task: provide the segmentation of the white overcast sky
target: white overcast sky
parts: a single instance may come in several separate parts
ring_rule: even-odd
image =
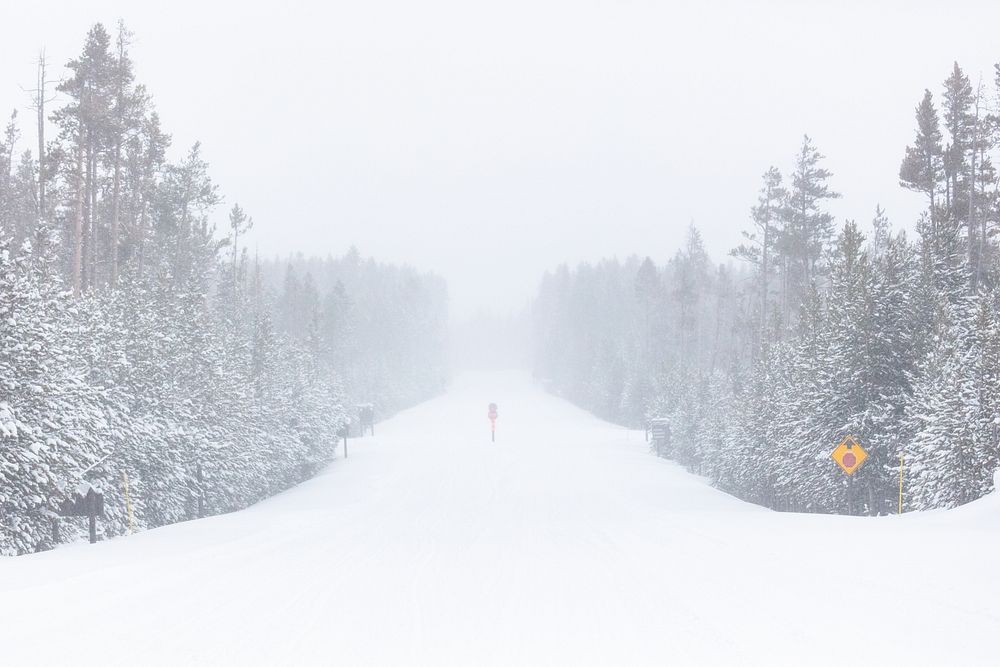
[[[639,253],[663,261],[675,251],[689,222],[696,222],[717,260],[738,242],[763,171],[772,163],[786,171],[806,131],[828,157],[834,187],[845,196],[831,208],[838,217],[868,221],[880,201],[897,225],[910,225],[922,202],[897,185],[898,163],[914,130],[913,109],[927,86],[937,95],[954,59],[992,86],[992,64],[1000,59],[1000,2],[586,2],[225,2],[3,1],[0,17],[0,111],[26,107],[37,51],[43,46],[57,70],[79,51],[89,25],[123,18],[136,35],[132,56],[175,143],[175,154],[199,139],[227,203],[216,212],[221,224],[230,204],[238,201],[256,220],[255,242],[262,254],[341,253],[354,244],[365,254],[439,272],[448,279],[454,313],[461,319],[481,307],[502,311],[518,307],[530,298],[543,271],[560,263]],[[27,145],[33,137],[29,118],[22,118]]]

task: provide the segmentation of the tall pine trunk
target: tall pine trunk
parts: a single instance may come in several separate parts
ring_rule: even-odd
[[[110,236],[110,281],[112,285],[117,284],[119,272],[119,262],[120,206],[121,155],[121,141],[119,136],[116,141],[114,160],[114,166],[112,200],[112,212]]]
[[[83,142],[83,123],[81,118],[76,151],[75,188],[75,201],[73,245],[72,280],[74,295],[79,297],[82,291],[84,216],[84,186],[83,155],[84,151]]]
[[[37,117],[38,161],[38,221],[41,222],[46,217],[46,194],[45,171],[46,167],[45,134],[45,61],[43,52],[39,59],[37,78],[37,101],[36,105]]]

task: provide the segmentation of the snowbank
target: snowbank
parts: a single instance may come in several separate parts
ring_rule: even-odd
[[[535,388],[520,374],[492,374],[464,378],[445,396],[400,414],[379,427],[377,437],[352,441],[350,456],[308,482],[245,511],[168,527],[92,546],[82,545],[0,562],[0,619],[4,664],[312,665],[347,664],[505,665],[558,664],[688,665],[993,664],[1000,584],[996,574],[996,494],[961,511],[876,519],[775,513],[742,503],[649,453],[643,435],[603,423]],[[496,443],[491,445],[485,407],[492,401],[500,406]]]

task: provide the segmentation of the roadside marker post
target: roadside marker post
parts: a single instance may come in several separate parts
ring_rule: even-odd
[[[488,410],[488,417],[491,423],[491,442],[495,442],[496,420],[498,416],[498,409],[496,403],[490,403]]]

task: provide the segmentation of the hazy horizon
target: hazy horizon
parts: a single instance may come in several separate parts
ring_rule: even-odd
[[[89,25],[123,19],[136,38],[131,50],[139,80],[148,86],[178,155],[198,139],[225,200],[213,213],[221,228],[230,205],[237,201],[258,222],[250,243],[263,255],[344,253],[351,245],[378,259],[438,272],[448,280],[453,318],[460,321],[478,312],[517,310],[531,298],[544,271],[558,265],[635,253],[666,260],[691,221],[698,226],[714,259],[721,261],[740,239],[763,172],[772,164],[788,171],[805,132],[813,138],[844,197],[829,206],[837,218],[867,223],[880,203],[896,226],[910,226],[925,202],[898,186],[896,176],[904,148],[913,139],[913,109],[927,87],[937,96],[954,60],[974,79],[992,80],[991,33],[1000,22],[1000,7],[974,9],[979,20],[925,39],[926,26],[944,25],[956,7],[922,2],[838,3],[836,10],[790,2],[686,4],[533,3],[474,8],[460,3],[372,3],[314,7],[307,3],[243,3],[239,10],[179,1],[168,13],[123,2],[59,3],[13,10],[0,62],[0,112],[19,109],[24,149],[34,146],[27,91],[34,86],[35,58],[44,46],[54,78],[79,51]]]

